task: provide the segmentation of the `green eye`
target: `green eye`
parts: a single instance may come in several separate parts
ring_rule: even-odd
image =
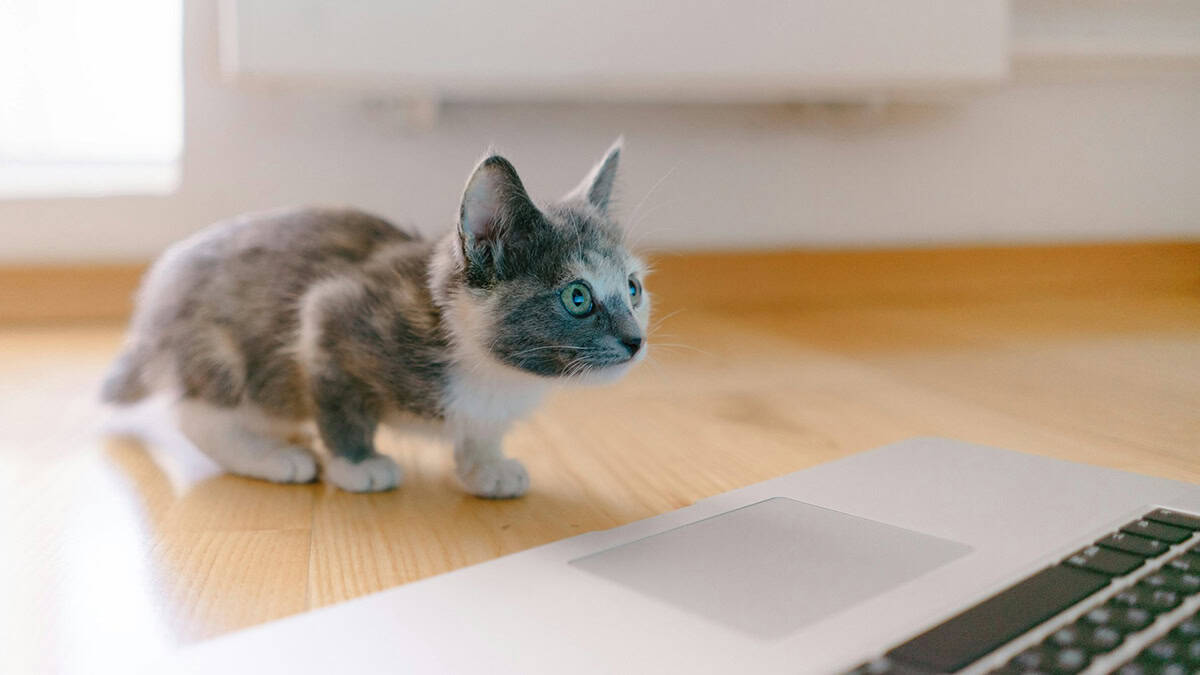
[[[561,301],[569,313],[577,317],[585,317],[593,311],[593,302],[590,290],[586,284],[577,281],[567,285],[560,294]]]

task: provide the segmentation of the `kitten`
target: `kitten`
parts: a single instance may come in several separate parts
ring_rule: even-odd
[[[552,385],[570,380],[605,381],[617,378],[643,357],[650,299],[641,283],[647,268],[628,251],[609,207],[620,150],[619,140],[579,186],[559,201],[538,209],[527,195],[513,166],[497,154],[482,159],[465,186],[456,229],[437,241],[426,241],[377,217],[353,210],[295,209],[247,215],[214,225],[167,249],[145,277],[124,350],[104,382],[103,397],[111,403],[131,404],[159,390],[176,393],[179,429],[229,472],[279,482],[313,481],[318,465],[304,431],[313,427],[329,453],[324,478],[348,491],[379,491],[395,487],[402,478],[400,466],[374,449],[377,426],[436,423],[453,441],[457,475],[468,492],[482,497],[505,498],[523,495],[530,482],[524,465],[502,453],[502,438],[513,422],[532,411]]]

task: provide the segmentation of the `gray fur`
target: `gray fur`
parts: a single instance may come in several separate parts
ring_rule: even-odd
[[[621,291],[595,294],[595,312],[581,319],[568,313],[558,295],[565,285],[577,279],[580,269],[640,275],[637,263],[624,248],[622,231],[606,212],[619,150],[616,146],[578,189],[559,202],[539,209],[530,201],[512,164],[495,155],[478,165],[464,195],[457,229],[432,243],[375,216],[349,209],[290,209],[247,215],[215,225],[171,247],[154,265],[143,283],[125,351],[117,359],[102,389],[104,400],[129,405],[160,388],[226,410],[252,405],[273,419],[315,422],[321,438],[334,455],[356,463],[373,456],[376,427],[392,413],[433,421],[471,417],[471,412],[454,410],[453,386],[479,367],[467,361],[473,349],[529,377],[552,380],[631,363],[643,335],[648,309]],[[486,334],[474,335],[461,316],[464,307],[485,317]]]
[[[308,288],[319,280],[342,277],[358,280],[367,288],[382,275],[378,268],[391,260],[372,260],[371,255],[387,244],[408,244],[413,252],[431,249],[411,235],[374,216],[350,210],[294,209],[248,215],[215,225],[170,248],[148,273],[131,326],[130,345],[105,384],[104,397],[113,402],[132,402],[151,389],[149,369],[168,375],[184,397],[197,398],[221,407],[232,407],[249,400],[273,415],[294,420],[311,416],[312,398],[292,346],[298,331],[298,302]],[[397,266],[393,281],[421,288],[425,271],[419,266]],[[363,342],[369,353],[378,353],[383,336],[361,332],[346,338]],[[397,315],[412,308],[393,303],[386,306],[386,311]]]

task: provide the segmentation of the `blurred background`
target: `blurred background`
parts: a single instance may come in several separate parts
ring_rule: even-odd
[[[621,187],[624,217],[635,221],[644,245],[670,250],[808,247],[871,247],[1196,238],[1200,231],[1200,4],[1189,0],[896,0],[884,3],[856,0],[563,3],[462,1],[204,0],[5,0],[0,15],[0,263],[146,262],[171,242],[217,219],[248,210],[295,203],[352,204],[437,234],[450,227],[465,174],[490,145],[511,157],[535,197],[548,200],[566,191],[619,133],[627,140]]]

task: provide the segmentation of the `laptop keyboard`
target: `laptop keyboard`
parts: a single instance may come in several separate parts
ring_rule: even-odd
[[[1034,574],[893,649],[880,658],[849,671],[844,675],[927,675],[965,671],[1006,675],[1097,673],[1125,675],[1200,675],[1200,517],[1158,508],[1053,565]],[[990,668],[974,667],[1004,646],[1061,616],[1092,596],[1113,588],[1072,621],[1059,627],[1040,640]]]

